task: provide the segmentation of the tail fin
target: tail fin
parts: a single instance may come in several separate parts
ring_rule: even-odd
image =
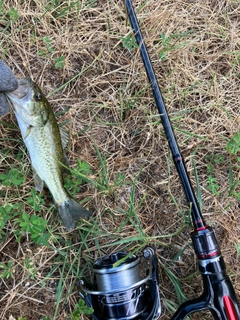
[[[76,224],[76,221],[81,218],[88,217],[91,215],[91,212],[82,207],[82,206],[73,199],[69,198],[68,200],[58,205],[58,212],[64,225],[69,232],[73,230]]]

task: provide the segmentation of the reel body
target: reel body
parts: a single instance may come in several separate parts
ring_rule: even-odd
[[[83,280],[80,281],[80,294],[84,297],[86,304],[94,309],[93,317],[97,320],[112,320],[116,319],[120,320],[139,319],[156,319],[161,315],[160,297],[158,288],[157,269],[157,259],[154,250],[148,246],[144,251],[142,257],[134,255],[129,257],[126,252],[118,252],[99,259],[93,264],[94,283],[86,286]],[[144,272],[144,276],[140,275]]]

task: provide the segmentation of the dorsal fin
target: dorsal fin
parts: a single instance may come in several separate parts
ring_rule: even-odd
[[[63,128],[59,128],[61,140],[63,149],[65,149],[67,145],[69,140],[69,136],[67,131]]]

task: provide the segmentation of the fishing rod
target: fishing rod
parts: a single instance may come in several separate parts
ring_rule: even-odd
[[[198,260],[199,270],[202,276],[203,284],[203,292],[200,297],[186,302],[181,305],[173,316],[171,320],[179,320],[184,319],[189,313],[205,310],[210,310],[214,318],[220,320],[240,320],[240,314],[234,289],[230,280],[226,272],[226,268],[214,230],[205,223],[201,212],[186,169],[183,158],[181,154],[176,140],[156,77],[138,22],[131,0],[125,0],[125,3],[129,19],[132,26],[146,72],[151,85],[156,105],[158,109],[161,120],[169,145],[177,171],[182,184],[191,213],[192,222],[195,230],[191,233],[192,243]]]

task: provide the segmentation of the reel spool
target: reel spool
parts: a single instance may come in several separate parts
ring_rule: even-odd
[[[86,286],[83,280],[80,281],[80,294],[85,300],[87,305],[93,308],[94,312],[93,316],[95,320],[117,320],[140,319],[145,320],[156,319],[161,315],[160,297],[158,288],[157,269],[157,259],[154,250],[150,247],[146,247],[141,258],[135,255],[128,257],[126,252],[119,252],[99,258],[93,265],[94,283]],[[144,271],[144,277],[140,276],[143,269]]]

